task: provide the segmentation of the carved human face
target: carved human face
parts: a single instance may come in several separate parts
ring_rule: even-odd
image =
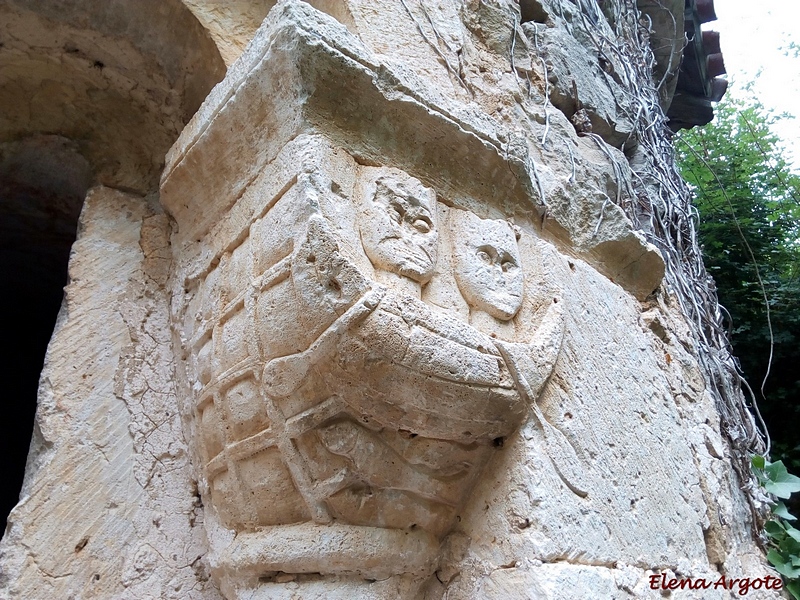
[[[465,211],[458,211],[462,214],[457,221],[454,233],[453,246],[454,250],[455,278],[460,291],[471,308],[485,312],[498,319],[504,321],[511,319],[520,309],[523,297],[523,276],[515,232],[508,222],[500,220],[485,220]]]
[[[438,234],[435,223],[435,194],[417,180],[397,171],[390,171],[375,180],[374,193],[364,198],[360,218],[360,230],[362,243],[367,256],[376,268],[395,273],[423,284],[431,279],[437,258]]]

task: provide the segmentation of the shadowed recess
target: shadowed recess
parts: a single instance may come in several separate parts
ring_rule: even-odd
[[[46,348],[62,301],[63,288],[67,280],[67,264],[83,199],[91,180],[90,165],[77,151],[75,143],[57,136],[36,136],[21,142],[0,144],[0,271],[2,312],[17,324],[8,327],[0,342],[6,374],[4,380],[6,400],[13,406],[12,417],[1,421],[0,442],[6,461],[6,470],[0,503],[3,520],[16,503],[22,483],[36,406],[38,382]]]
[[[214,85],[225,75],[225,65],[208,33],[180,0],[11,0],[0,4],[0,152],[0,283],[4,314],[16,324],[8,327],[2,341],[6,402],[15,408],[1,426],[2,448],[7,458],[0,508],[4,519],[18,499],[33,427],[39,377],[46,350],[62,302],[70,250],[75,239],[78,216],[88,187],[99,184],[144,195],[155,191],[168,149]]]

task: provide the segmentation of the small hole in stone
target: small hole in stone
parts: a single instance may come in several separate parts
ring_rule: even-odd
[[[315,255],[313,254],[309,254],[306,260],[307,260],[307,263],[315,263],[316,259]]]
[[[492,443],[494,447],[499,447],[499,448],[503,447],[504,443],[504,438],[502,437],[498,437],[494,439],[493,439]]]
[[[86,536],[85,536],[76,544],[75,548],[75,552],[78,553],[83,550],[88,543],[90,537]]]
[[[540,23],[544,23],[547,21],[548,15],[540,0],[520,0],[521,19],[521,23],[531,22]]]
[[[93,62],[93,67],[98,69],[102,69],[105,67],[104,63],[98,60]]]

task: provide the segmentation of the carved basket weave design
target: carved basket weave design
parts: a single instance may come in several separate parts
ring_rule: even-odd
[[[322,524],[333,519],[352,524],[399,528],[416,525],[438,536],[446,532],[487,457],[492,439],[510,434],[524,418],[526,408],[490,338],[412,298],[371,283],[346,257],[325,219],[295,195],[287,193],[263,218],[254,220],[246,236],[197,282],[197,297],[207,298],[210,305],[190,310],[187,319],[194,319],[191,370],[195,381],[194,412],[204,473],[215,509],[227,526],[240,530],[312,520]]]

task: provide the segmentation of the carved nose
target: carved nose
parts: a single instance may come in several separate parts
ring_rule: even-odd
[[[499,262],[492,264],[492,272],[495,283],[501,286],[505,287],[505,280],[504,275],[501,264]]]

